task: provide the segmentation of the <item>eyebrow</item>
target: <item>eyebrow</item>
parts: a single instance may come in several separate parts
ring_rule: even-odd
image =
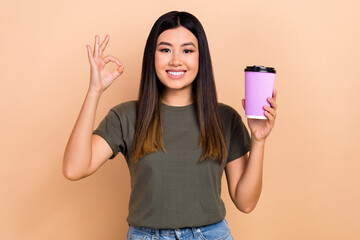
[[[191,45],[195,47],[196,47],[194,43],[190,42],[187,42],[181,45],[183,48],[183,46],[187,46]],[[158,45],[158,46],[163,45],[172,46],[172,44],[167,42],[160,42]]]

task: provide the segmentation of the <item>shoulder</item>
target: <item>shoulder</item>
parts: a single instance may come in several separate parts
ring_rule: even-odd
[[[222,103],[218,103],[219,109],[219,113],[224,129],[231,128],[231,129],[236,128],[243,125],[243,120],[240,114],[232,107],[226,104]]]
[[[129,101],[121,103],[111,108],[110,111],[114,112],[115,114],[119,116],[124,115],[136,115],[136,113],[137,101],[135,100],[131,101]]]
[[[219,113],[221,117],[232,118],[235,116],[239,116],[239,113],[232,107],[226,104],[222,103],[219,102],[218,105]]]

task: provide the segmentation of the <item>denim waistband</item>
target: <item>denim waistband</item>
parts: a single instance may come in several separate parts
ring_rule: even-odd
[[[191,235],[197,238],[200,232],[201,231],[197,228],[192,227],[177,229],[155,229],[143,227],[138,227],[130,225],[128,226],[150,236],[156,237],[163,236],[177,236],[178,238],[183,237],[187,237],[185,236]]]
[[[179,239],[184,238],[186,238],[186,236],[193,236],[194,238],[198,238],[201,231],[200,229],[208,226],[198,227],[190,227],[178,229],[155,229],[144,227],[140,227],[134,226],[129,224],[129,227],[150,237],[157,238],[160,236],[175,236]],[[220,221],[220,222],[208,225],[209,226],[219,224],[225,221],[225,220]]]

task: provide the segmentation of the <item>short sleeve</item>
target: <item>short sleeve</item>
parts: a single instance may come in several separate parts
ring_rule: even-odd
[[[93,134],[96,134],[102,137],[108,143],[111,148],[113,152],[113,155],[109,158],[111,159],[115,158],[115,156],[120,152],[124,153],[125,145],[123,138],[122,129],[120,118],[117,114],[112,108],[105,117],[100,123],[98,127],[98,128],[93,131]]]
[[[228,150],[228,154],[227,163],[232,161],[242,156],[248,152],[250,150],[251,142],[250,136],[248,131],[240,116],[237,111],[234,110],[232,115],[231,124],[231,130],[230,145]]]

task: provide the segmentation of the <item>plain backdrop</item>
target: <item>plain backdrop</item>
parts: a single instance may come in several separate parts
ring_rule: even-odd
[[[124,63],[125,71],[103,95],[98,106],[95,128],[113,105],[137,98],[143,51],[146,39],[155,20],[161,15],[172,10],[184,10],[193,13],[203,24],[209,41],[219,100],[233,107],[244,117],[241,100],[244,96],[244,68],[248,65],[262,65],[275,67],[277,71],[275,87],[278,91],[278,115],[275,128],[267,141],[264,165],[264,177],[263,192],[256,208],[250,215],[239,212],[229,198],[225,178],[223,182],[222,196],[227,208],[226,218],[235,239],[260,240],[359,239],[360,195],[359,93],[360,87],[360,2],[356,0],[318,0],[198,1],[190,0],[176,1],[68,0],[54,1],[38,0],[26,1],[2,0],[0,4],[0,114],[1,137],[0,198],[0,239],[13,240],[96,240],[100,239],[113,240],[125,239],[128,226],[126,222],[130,189],[129,174],[125,160],[121,155],[109,161],[90,177],[74,182],[65,179],[61,171],[64,149],[83,102],[89,83],[89,67],[86,44],[93,46],[96,33],[103,39],[107,33],[111,37],[104,55],[113,55]],[[115,69],[111,63],[108,68]]]

